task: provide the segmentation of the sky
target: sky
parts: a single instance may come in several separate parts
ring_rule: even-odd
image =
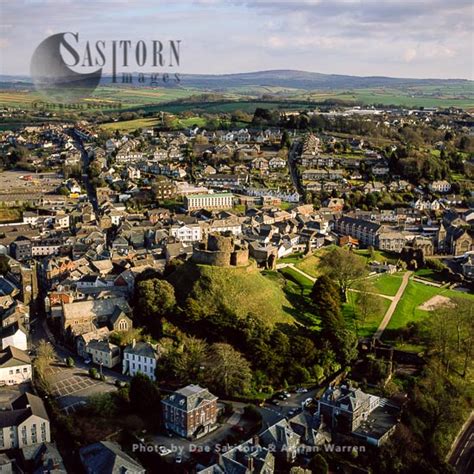
[[[180,40],[180,67],[172,72],[213,74],[247,72],[275,69],[293,69],[315,72],[365,76],[376,75],[418,78],[459,78],[474,79],[474,2],[470,0],[296,0],[278,1],[256,0],[172,0],[0,0],[0,74],[28,74],[31,57],[38,44],[52,34],[64,32],[79,33],[81,40],[98,41],[125,40],[150,42],[154,40]]]

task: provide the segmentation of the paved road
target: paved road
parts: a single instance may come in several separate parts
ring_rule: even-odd
[[[474,472],[474,417],[471,416],[470,422],[458,439],[455,447],[449,461],[451,465],[453,465],[458,474],[470,474]]]
[[[73,134],[76,145],[78,149],[81,153],[82,163],[82,180],[85,186],[89,200],[93,206],[95,212],[97,213],[99,209],[98,204],[97,197],[95,189],[89,179],[88,173],[89,171],[90,158],[84,148],[82,140],[74,133]]]
[[[408,270],[404,275],[400,286],[389,307],[386,313],[377,330],[374,335],[375,338],[380,339],[381,336],[389,323],[392,316],[405,290],[412,272]]]
[[[288,164],[289,170],[293,185],[299,194],[302,196],[304,191],[298,178],[296,164],[301,143],[299,140],[295,140],[291,146],[288,155]]]

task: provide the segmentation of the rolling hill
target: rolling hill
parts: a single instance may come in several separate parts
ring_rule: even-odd
[[[223,308],[233,311],[237,316],[243,318],[250,313],[258,317],[267,324],[271,326],[277,323],[293,323],[294,320],[290,313],[294,309],[287,299],[282,289],[277,282],[263,276],[253,263],[245,267],[232,267],[226,268],[204,265],[197,265],[189,261],[178,267],[167,279],[174,286],[178,303],[183,306],[192,301],[201,309],[203,314],[212,314]]]

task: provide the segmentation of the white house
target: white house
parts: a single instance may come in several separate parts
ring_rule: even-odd
[[[173,237],[182,242],[191,242],[200,241],[202,238],[202,234],[201,227],[197,224],[192,224],[188,225],[175,225],[171,226],[170,232]]]
[[[4,350],[0,351],[0,385],[14,385],[31,381],[32,375],[32,369],[31,360],[27,353],[10,345]]]
[[[50,423],[43,401],[38,397],[30,393],[24,393],[11,402],[11,410],[4,410],[0,411],[0,450],[16,449],[41,443],[47,443],[51,442]]]
[[[445,193],[449,192],[451,189],[451,185],[448,181],[444,180],[439,180],[437,181],[433,181],[433,182],[429,184],[429,187],[430,191],[434,192]]]
[[[4,350],[9,346],[13,346],[25,352],[28,348],[27,339],[27,331],[17,322],[1,329],[0,333],[1,337],[1,349]]]
[[[123,352],[123,368],[122,373],[132,376],[136,375],[137,373],[141,373],[147,376],[152,380],[156,380],[156,375],[155,375],[157,359],[159,358],[159,352],[157,347],[147,342],[135,342],[135,339],[131,344],[126,347]]]

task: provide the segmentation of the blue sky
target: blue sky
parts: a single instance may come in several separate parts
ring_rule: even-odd
[[[183,73],[230,73],[274,69],[295,69],[325,73],[406,77],[473,78],[473,3],[469,0],[303,0],[286,1],[244,0],[223,1],[213,0],[181,1],[136,0],[0,0],[0,74],[27,74],[32,53],[38,44],[49,35],[66,31],[79,32],[81,39],[96,40],[128,39],[138,41],[181,39],[181,66],[179,71]]]

